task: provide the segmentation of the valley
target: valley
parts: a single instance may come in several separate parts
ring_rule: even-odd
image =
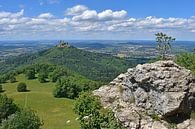
[[[156,49],[156,45],[155,41],[145,41],[139,40],[135,41],[115,40],[66,40],[69,44],[78,48],[92,52],[99,53],[109,54],[113,56],[131,58],[146,58],[146,59],[150,58],[154,58],[158,53]],[[59,41],[57,40],[50,40],[46,41],[42,40],[40,41],[0,41],[0,61],[5,59],[9,57],[20,55],[26,53],[32,53],[50,48],[51,48],[59,43]],[[195,42],[191,41],[178,41],[174,43],[173,42],[173,47],[172,54],[176,54],[181,52],[188,51],[192,52],[193,50],[192,46],[193,47],[195,47]]]

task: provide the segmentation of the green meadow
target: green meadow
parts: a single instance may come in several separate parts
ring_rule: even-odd
[[[7,95],[8,97],[13,98],[15,103],[24,108],[29,108],[37,112],[37,113],[44,123],[44,125],[41,129],[80,129],[79,123],[80,122],[76,120],[77,116],[75,115],[73,110],[74,100],[72,100],[64,98],[54,98],[52,94],[52,92],[55,86],[55,83],[47,82],[49,83],[40,83],[37,79],[31,80],[27,80],[23,74],[20,75],[16,77],[17,81],[16,83],[7,83],[3,84],[3,89],[6,91],[2,93]],[[29,92],[20,92],[20,93],[16,91],[17,85],[20,82],[25,82],[27,85]]]

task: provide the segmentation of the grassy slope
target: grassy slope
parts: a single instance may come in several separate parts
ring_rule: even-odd
[[[15,103],[19,104],[22,107],[28,107],[36,111],[41,119],[43,119],[45,125],[41,128],[44,129],[79,129],[79,122],[75,120],[77,116],[74,113],[72,109],[73,107],[73,102],[75,101],[68,99],[62,99],[54,98],[52,95],[52,91],[55,85],[54,83],[40,83],[36,80],[26,80],[24,76],[25,75],[20,75],[16,78],[18,82],[14,83],[8,83],[4,84],[3,88],[4,88],[6,94],[10,97],[14,99]],[[19,82],[24,82],[27,84],[29,91],[31,92],[21,93],[16,92],[16,87]],[[70,124],[66,124],[66,120],[67,121],[70,120]]]

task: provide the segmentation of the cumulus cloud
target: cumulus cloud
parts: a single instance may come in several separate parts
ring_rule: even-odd
[[[67,15],[71,15],[72,16],[77,15],[82,13],[88,9],[89,8],[83,5],[77,5],[71,8],[68,8],[65,13]]]
[[[94,10],[88,10],[84,11],[81,15],[74,16],[72,19],[75,21],[84,20],[97,20],[98,19],[98,15],[96,11]]]
[[[83,20],[98,20],[100,21],[103,20],[101,21],[110,20],[123,19],[127,14],[127,12],[123,10],[119,11],[114,11],[113,13],[113,11],[109,9],[110,10],[101,11],[103,12],[98,13],[94,10],[87,10],[82,13],[82,14],[74,16],[72,19],[76,21]]]
[[[39,15],[38,18],[49,19],[55,17],[50,13],[43,13]]]
[[[166,18],[160,17],[150,16],[143,18],[138,18],[128,17],[126,10],[116,10],[114,11],[110,9],[104,10],[97,12],[96,10],[92,10],[87,7],[83,5],[78,5],[73,7],[66,10],[66,15],[62,18],[58,18],[49,12],[40,14],[36,17],[28,17],[24,16],[24,9],[17,12],[3,12],[5,11],[0,12],[0,36],[4,36],[6,35],[12,37],[15,35],[25,35],[32,36],[32,34],[41,36],[43,34],[53,35],[54,37],[61,33],[63,35],[68,35],[68,36],[88,33],[89,35],[98,34],[100,36],[108,34],[110,35],[114,34],[127,35],[127,38],[130,34],[129,33],[137,35],[149,34],[153,35],[153,33],[161,31],[170,32],[174,34],[181,32],[184,34],[195,34],[195,18],[194,16],[187,18],[180,18],[174,17]]]
[[[98,14],[99,19],[102,20],[109,20],[116,19],[120,19],[124,18],[127,14],[128,13],[124,10],[118,11],[113,12],[112,10],[106,10]]]
[[[7,18],[5,17],[15,18],[23,16],[24,13],[24,9],[20,10],[22,11],[16,13],[6,12],[0,12],[0,18]]]

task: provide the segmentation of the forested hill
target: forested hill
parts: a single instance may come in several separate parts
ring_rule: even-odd
[[[108,82],[114,78],[119,74],[125,71],[126,71],[127,68],[132,67],[137,64],[136,60],[132,61],[129,61],[125,59],[123,59],[106,54],[94,53],[76,48],[71,46],[69,47],[64,47],[62,48],[58,47],[54,47],[50,49],[37,53],[31,54],[22,55],[17,57],[13,57],[8,59],[4,62],[1,62],[0,67],[0,72],[3,73],[26,66],[31,64],[44,63],[57,65],[65,67],[92,80],[106,82]]]

